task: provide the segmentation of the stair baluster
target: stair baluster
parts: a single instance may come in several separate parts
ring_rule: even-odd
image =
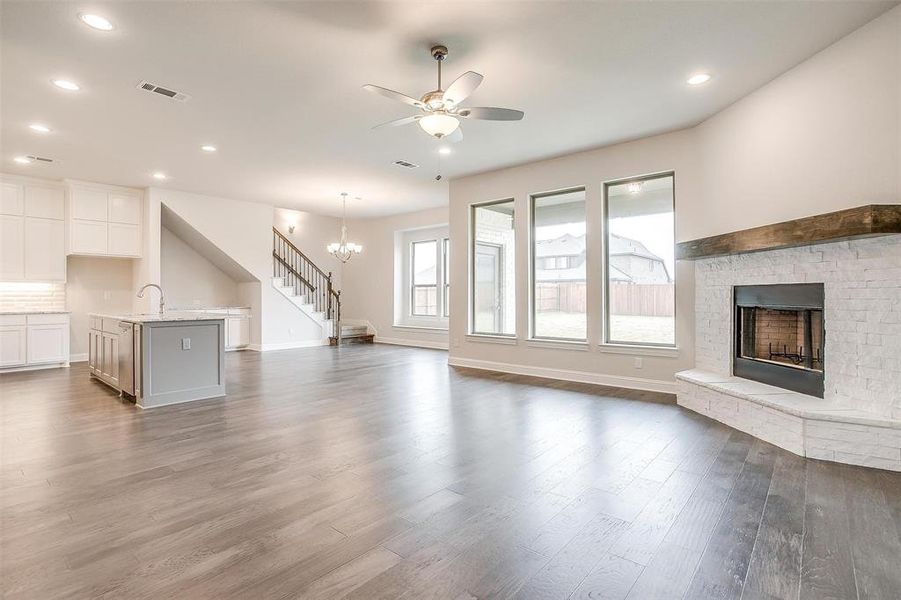
[[[327,273],[323,271],[277,229],[273,228],[273,276],[282,278],[286,286],[293,287],[295,295],[302,296],[307,304],[313,304],[315,312],[322,312],[331,322],[330,340],[334,344],[340,344],[341,331],[340,318],[340,291],[334,290],[331,272]]]

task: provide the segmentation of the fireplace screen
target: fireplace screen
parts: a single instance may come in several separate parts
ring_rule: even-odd
[[[825,363],[824,340],[823,284],[786,284],[779,285],[735,286],[735,351],[733,357],[733,371],[735,375],[811,395],[823,397]]]
[[[742,358],[771,362],[803,369],[823,372],[823,311],[810,309],[779,309],[760,307],[739,307],[741,323],[740,354]]]

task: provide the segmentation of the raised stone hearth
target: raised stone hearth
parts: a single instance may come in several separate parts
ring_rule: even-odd
[[[807,457],[892,470],[901,472],[901,421],[884,418],[869,412],[742,378],[718,375],[707,371],[692,370],[678,373],[678,401],[680,405],[705,415],[785,449]]]
[[[696,370],[679,373],[679,404],[804,456],[901,471],[901,235],[884,236],[701,259],[695,262],[696,309]],[[824,283],[824,398],[818,398],[731,376],[734,344],[733,291],[735,286],[791,283]]]

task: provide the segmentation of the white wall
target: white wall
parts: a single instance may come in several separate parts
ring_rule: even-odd
[[[676,231],[685,226],[682,208],[696,201],[700,179],[695,132],[688,130],[451,181],[450,192],[450,233],[454,248],[467,247],[470,204],[513,197],[515,204],[514,225],[516,232],[516,343],[501,345],[468,336],[468,286],[454,283],[468,281],[469,264],[466,253],[454,252],[451,258],[451,280],[450,357],[452,363],[576,380],[667,391],[673,391],[673,373],[693,366],[693,270],[690,263],[678,263],[676,267],[677,310],[676,319],[676,352],[655,352],[666,356],[652,356],[646,352],[628,353],[601,352],[598,343],[602,338],[602,218],[601,213],[603,182],[637,175],[675,170]],[[566,345],[529,342],[529,281],[528,201],[531,194],[585,185],[587,230],[588,345]],[[641,356],[642,368],[635,368],[635,355]]]
[[[897,7],[693,129],[451,181],[450,193],[451,241],[459,248],[468,238],[468,208],[470,203],[512,197],[516,199],[517,256],[517,344],[508,347],[467,340],[468,321],[464,310],[452,310],[450,333],[452,362],[589,381],[617,383],[662,390],[673,389],[673,373],[693,365],[694,274],[690,263],[677,263],[677,358],[643,356],[643,369],[634,368],[635,354],[606,354],[593,344],[585,351],[537,347],[524,339],[528,331],[528,281],[527,199],[530,193],[581,185],[588,187],[588,264],[589,342],[601,340],[601,185],[602,181],[667,170],[676,172],[676,240],[681,241],[872,203],[901,203],[901,7]],[[452,281],[467,281],[467,258],[457,252],[452,258]],[[464,285],[452,286],[452,306],[466,306],[468,295]]]
[[[344,319],[368,321],[377,331],[377,338],[383,342],[416,345],[439,348],[447,348],[447,332],[395,326],[394,299],[395,255],[395,233],[399,231],[442,225],[448,223],[448,212],[446,208],[439,208],[376,219],[350,220],[348,224],[350,241],[362,244],[364,252],[350,259],[343,271],[342,311]]]
[[[133,282],[135,263],[133,259],[101,257],[69,256],[67,262],[66,305],[70,313],[70,354],[74,359],[86,360],[88,351],[89,313],[126,314],[132,312],[136,291]]]
[[[264,350],[305,346],[320,343],[323,329],[272,287],[272,229],[274,221],[274,210],[273,206],[157,188],[152,188],[147,195],[151,205],[145,213],[151,216],[144,228],[160,232],[160,203],[167,207],[259,281],[259,285],[245,283],[241,285],[240,304],[253,307],[252,346]],[[155,258],[160,256],[160,247],[150,246],[145,251],[143,262],[148,262],[151,272]],[[156,214],[156,222],[151,221]]]
[[[274,211],[274,226],[307,256],[323,271],[333,273],[333,285],[339,290],[341,286],[341,263],[325,249],[330,243],[339,241],[340,235],[340,218],[313,214],[308,212],[276,207]],[[289,232],[289,226],[294,226],[294,233]]]
[[[896,7],[700,125],[698,129],[703,176],[700,196],[685,217],[679,240],[687,240],[872,203],[901,203],[901,7]]]
[[[185,241],[163,226],[161,233],[160,261],[162,286],[166,294],[167,306],[171,308],[212,307],[235,306],[240,304],[237,282],[192,248]]]

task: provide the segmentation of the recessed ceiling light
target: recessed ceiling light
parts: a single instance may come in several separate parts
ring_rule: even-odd
[[[202,151],[210,153],[218,151],[216,147],[212,145],[204,145],[200,147]]]
[[[36,132],[43,133],[48,133],[51,131],[50,128],[45,125],[37,123],[29,124],[29,128]]]
[[[101,16],[93,14],[80,14],[79,19],[92,28],[103,31],[109,31],[114,28],[111,22],[107,19]]]
[[[60,79],[56,79],[51,82],[56,86],[67,91],[77,91],[81,88],[79,85],[73,82],[66,80]]]
[[[22,164],[30,164],[33,160],[25,156],[18,156],[13,159],[15,163]]]
[[[168,178],[166,174],[161,172],[157,172],[153,173],[153,178],[159,180],[165,180]]]
[[[438,152],[443,155],[448,155],[452,152],[450,148],[445,146],[446,147],[443,147],[439,148]]]
[[[693,86],[700,85],[706,83],[711,80],[711,75],[704,73],[699,73],[690,77],[687,81],[688,84]]]

